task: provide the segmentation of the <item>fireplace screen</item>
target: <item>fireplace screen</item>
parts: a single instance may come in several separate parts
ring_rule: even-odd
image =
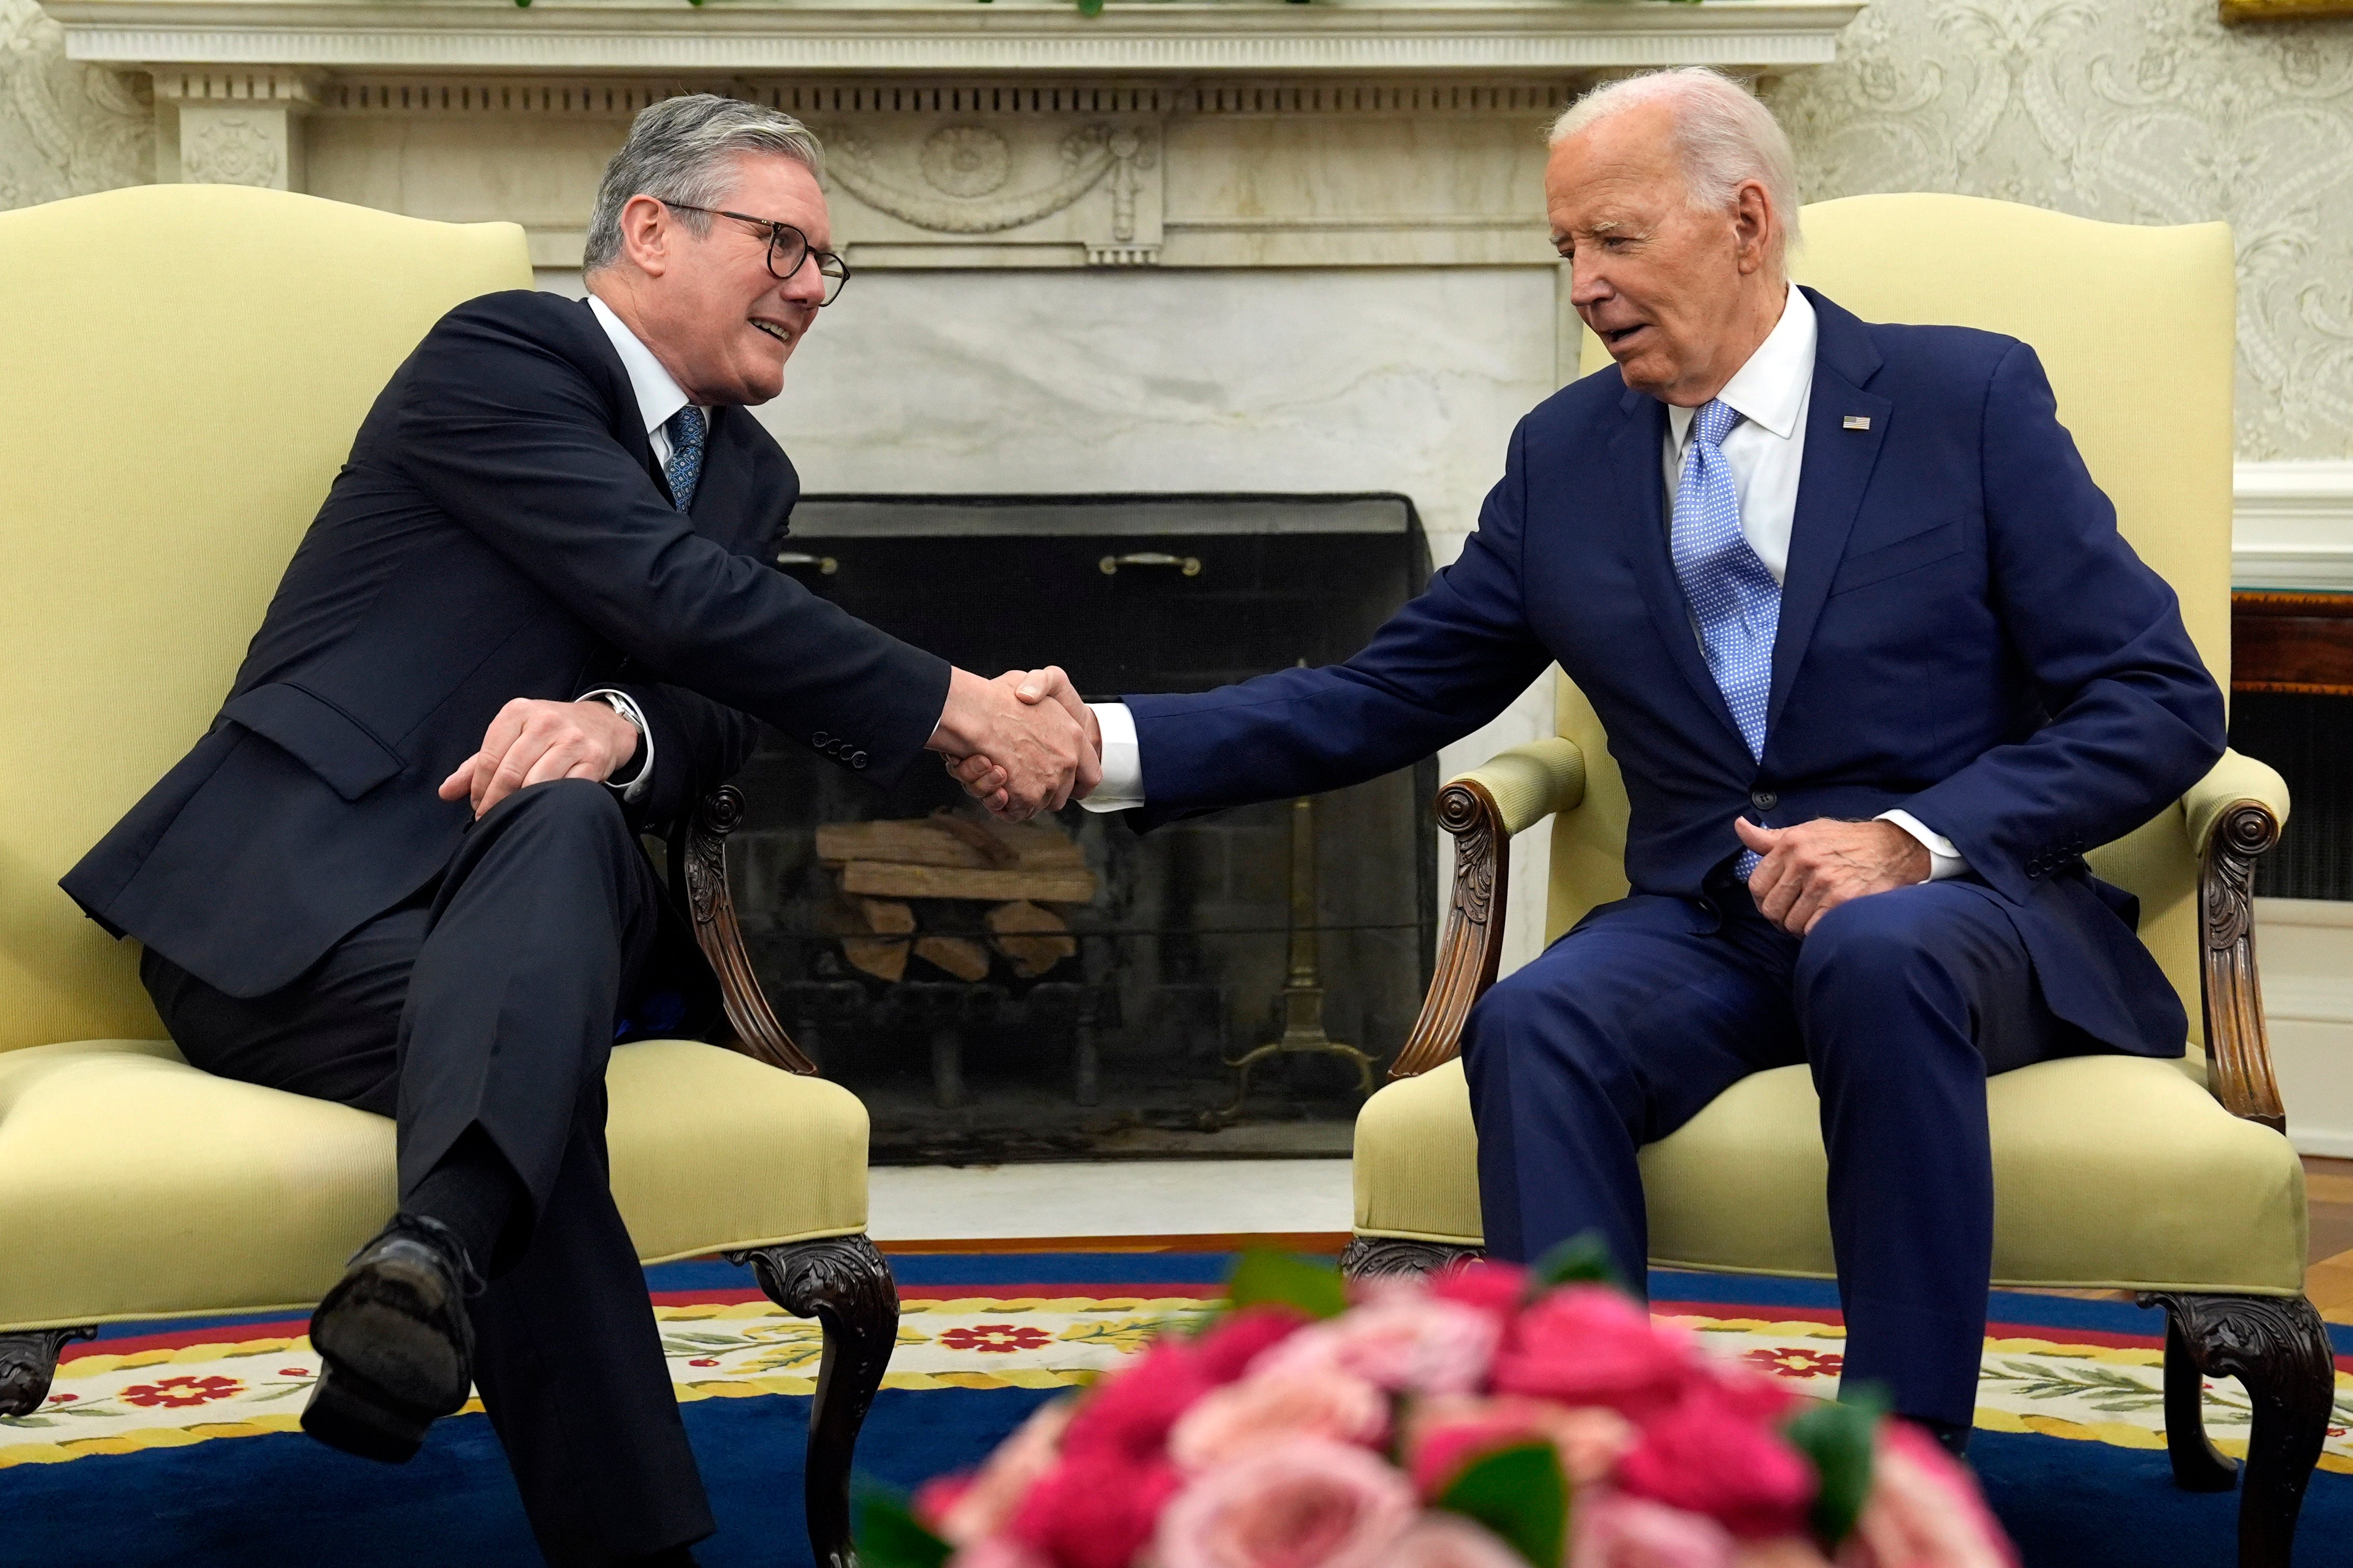
[[[739,780],[750,806],[730,858],[748,944],[773,1003],[799,1044],[870,1107],[878,1163],[1346,1152],[1355,1109],[1409,1031],[1428,982],[1435,932],[1434,761],[1309,802],[1277,801],[1135,834],[1123,819],[1072,808],[1018,827],[988,821],[928,762],[887,794],[772,732]],[[1199,690],[1286,666],[1342,660],[1426,582],[1430,558],[1413,506],[1401,496],[1187,496],[977,499],[871,496],[806,499],[776,564],[857,616],[981,674],[1059,662],[1091,700],[1133,692]]]

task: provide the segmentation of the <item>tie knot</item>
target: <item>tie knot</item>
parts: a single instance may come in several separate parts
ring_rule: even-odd
[[[1694,437],[1701,444],[1710,447],[1718,447],[1725,437],[1744,417],[1739,412],[1720,399],[1713,399],[1697,411],[1693,423]]]
[[[707,427],[705,416],[701,408],[690,404],[682,407],[666,422],[675,453],[701,449],[704,444]]]

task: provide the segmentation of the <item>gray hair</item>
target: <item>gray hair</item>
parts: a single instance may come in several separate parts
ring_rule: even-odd
[[[593,272],[616,263],[621,253],[620,214],[627,203],[638,194],[695,207],[711,207],[723,198],[733,175],[732,160],[743,153],[775,153],[792,158],[821,175],[822,147],[816,136],[794,116],[756,104],[710,94],[689,94],[657,102],[637,115],[625,143],[605,170],[589,224],[583,258],[584,272]],[[705,212],[682,212],[678,219],[698,237],[708,232],[711,220]]]
[[[1683,67],[1644,73],[1609,83],[1582,97],[1555,121],[1547,142],[1556,147],[1600,121],[1651,103],[1665,103],[1673,110],[1675,139],[1692,207],[1711,211],[1729,206],[1739,184],[1753,180],[1763,185],[1778,225],[1771,260],[1778,270],[1785,265],[1788,247],[1801,242],[1795,158],[1788,137],[1768,109],[1736,79],[1707,67]]]

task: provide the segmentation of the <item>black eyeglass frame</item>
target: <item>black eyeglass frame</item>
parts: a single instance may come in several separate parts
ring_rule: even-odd
[[[847,263],[838,253],[815,249],[802,230],[786,223],[722,209],[712,209],[655,197],[672,209],[728,217],[768,230],[769,242],[766,263],[770,274],[780,281],[788,281],[806,262],[816,259],[819,277],[830,282],[819,303],[819,309],[837,300],[851,274]],[[785,247],[787,235],[799,247],[799,253],[791,268],[779,268],[778,251]],[[828,272],[828,262],[839,270]]]

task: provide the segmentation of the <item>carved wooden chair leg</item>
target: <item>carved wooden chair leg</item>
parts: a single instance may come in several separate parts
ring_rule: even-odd
[[[1351,1279],[1419,1276],[1434,1273],[1484,1256],[1482,1248],[1386,1237],[1354,1237],[1341,1255],[1339,1264],[1343,1275]]]
[[[805,1477],[805,1500],[808,1532],[818,1568],[857,1568],[849,1498],[855,1442],[895,1346],[900,1303],[895,1280],[887,1263],[864,1235],[786,1244],[728,1256],[731,1261],[750,1264],[765,1296],[797,1317],[817,1317],[824,1331],[824,1349],[812,1410]]]
[[[2183,1489],[2211,1492],[2231,1490],[2236,1483],[2239,1462],[2216,1449],[2205,1433],[2202,1410],[2203,1377],[2179,1321],[2168,1311],[2163,1377],[2166,1436],[2175,1483]]]
[[[0,1335],[0,1418],[30,1415],[46,1402],[63,1347],[69,1342],[96,1338],[96,1327],[69,1327],[40,1330]]]
[[[2309,1479],[2321,1452],[2334,1397],[2334,1359],[2326,1326],[2306,1299],[2149,1293],[2141,1301],[2165,1307],[2168,1317],[2168,1352],[2177,1334],[2193,1370],[2210,1377],[2235,1376],[2245,1389],[2253,1414],[2241,1487],[2239,1568],[2285,1568],[2291,1560],[2296,1520]],[[2174,1407],[2172,1371],[2168,1353],[2168,1420]],[[2174,1443],[2177,1479],[2181,1478],[2182,1447]]]

